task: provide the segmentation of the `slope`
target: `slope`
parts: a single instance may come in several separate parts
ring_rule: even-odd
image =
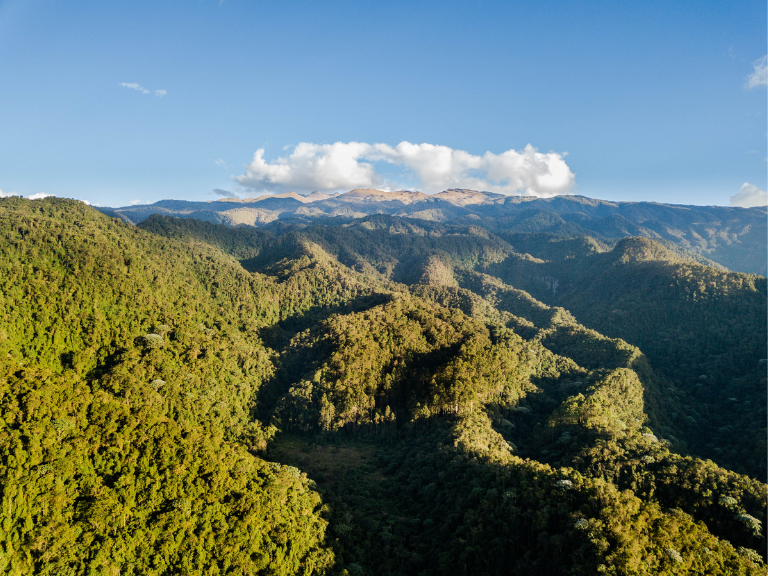
[[[260,343],[257,330],[279,316],[277,299],[270,291],[271,281],[247,274],[234,260],[206,246],[191,247],[151,236],[106,217],[80,203],[51,199],[35,202],[7,198],[0,201],[0,401],[3,417],[0,427],[0,498],[2,502],[2,571],[9,574],[98,573],[151,574],[295,573],[311,565],[321,572],[333,562],[324,540],[325,525],[319,497],[299,471],[265,462],[248,452],[264,446],[272,431],[249,418],[255,391],[273,370],[269,351]]]
[[[295,434],[290,441],[280,436],[270,449],[271,457],[308,468],[332,506],[331,531],[338,540],[335,552],[350,572],[366,569],[376,573],[452,573],[451,566],[463,566],[467,559],[441,562],[428,551],[441,549],[449,530],[475,530],[480,540],[494,540],[483,526],[461,528],[454,523],[477,505],[487,506],[481,516],[491,518],[490,511],[504,508],[492,498],[463,501],[459,495],[473,491],[486,473],[477,468],[451,468],[463,459],[482,458],[489,446],[504,463],[502,476],[523,481],[527,468],[513,464],[522,456],[548,463],[552,486],[572,486],[576,481],[569,471],[576,468],[587,477],[607,482],[605,488],[635,490],[635,499],[615,506],[642,506],[652,517],[656,506],[681,509],[677,521],[703,520],[710,531],[746,550],[761,549],[765,485],[707,462],[673,453],[667,440],[659,442],[652,430],[670,431],[664,424],[669,389],[637,348],[579,325],[564,309],[552,308],[495,278],[474,270],[513,257],[533,265],[544,261],[522,256],[480,229],[403,221],[377,215],[344,225],[287,229],[259,246],[254,272],[275,270],[276,262],[313,260],[334,269],[348,282],[365,281],[390,294],[387,300],[361,311],[342,311],[291,331],[279,344],[279,360],[270,398],[260,404],[260,415],[284,432]],[[536,569],[562,574],[563,559],[577,553],[570,548],[560,557],[546,544],[516,566],[520,574]],[[613,570],[635,572],[673,570],[677,564],[664,564],[671,555],[652,544],[642,553],[656,559],[641,569],[636,564],[638,550],[625,553],[633,568],[612,559]],[[245,246],[255,244],[252,231],[203,226],[204,234],[238,250],[236,236],[242,231]],[[196,224],[160,219],[145,225],[194,241]],[[327,443],[348,454],[341,469],[327,468],[327,458],[308,457]],[[571,568],[589,573],[608,557],[594,549]],[[542,542],[570,540],[566,523],[538,535]],[[519,544],[508,534],[498,541],[500,559]],[[553,506],[563,492],[542,492],[542,506]],[[372,464],[354,465],[354,454],[371,454],[378,455]],[[415,268],[406,279],[394,273],[402,261]],[[436,498],[431,512],[421,508],[425,496]],[[430,477],[465,479],[460,482],[436,484]],[[384,548],[375,544],[380,533],[392,541]],[[739,568],[704,568],[693,563],[689,570],[735,570]],[[445,274],[430,274],[436,257]],[[476,564],[474,569],[498,571],[492,564]],[[526,501],[519,514],[530,514],[533,501]],[[475,553],[479,563],[498,556]],[[392,477],[390,466],[398,466],[404,476]],[[686,555],[701,556],[701,549],[687,548]],[[489,490],[497,480],[488,468]],[[420,531],[430,519],[436,530]],[[447,455],[427,465],[435,452]],[[426,476],[415,473],[423,466],[432,471]],[[675,470],[685,470],[684,476],[676,480]],[[516,519],[514,529],[528,530]],[[646,421],[645,410],[657,415]],[[390,279],[408,280],[408,287]],[[476,431],[466,437],[464,426]]]

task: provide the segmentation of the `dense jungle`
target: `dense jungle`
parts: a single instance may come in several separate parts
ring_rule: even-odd
[[[271,220],[258,227],[148,213],[136,225],[120,214],[71,200],[0,198],[0,572],[11,575],[443,575],[579,575],[766,574],[766,461],[766,276],[727,268],[750,257],[735,235],[706,251],[647,235],[592,233],[589,226],[541,229],[487,215],[448,221],[387,213],[321,215]],[[730,229],[757,211],[730,209]]]

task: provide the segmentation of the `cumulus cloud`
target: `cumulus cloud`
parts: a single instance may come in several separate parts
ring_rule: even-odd
[[[6,193],[1,190],[0,191],[0,198],[7,198],[17,196],[17,194],[11,193]]]
[[[145,204],[146,202],[143,201],[138,199],[134,199],[136,200],[131,200],[129,203],[129,205],[133,206],[141,204]]]
[[[164,89],[159,89],[154,91],[154,94],[159,97],[163,97],[167,95],[167,91]]]
[[[402,168],[406,174],[416,178],[422,191],[432,193],[451,188],[466,188],[508,194],[521,194],[535,196],[552,196],[566,192],[573,186],[574,176],[561,154],[540,152],[530,144],[520,151],[511,150],[498,154],[487,152],[482,155],[474,155],[464,151],[427,143],[415,144],[405,141],[395,146],[357,142],[326,144],[300,143],[287,155],[270,162],[265,161],[263,148],[257,150],[251,163],[246,166],[246,173],[235,180],[242,186],[258,192],[277,191],[337,191],[370,187],[389,189],[398,187],[398,183],[386,178],[376,170],[375,164],[381,162]]]
[[[350,189],[357,187],[368,187],[382,183],[372,165],[364,160],[366,154],[372,152],[369,144],[355,142],[345,143],[338,142],[334,144],[317,145],[312,143],[299,143],[288,156],[279,158],[270,164],[265,161],[263,148],[257,150],[250,165],[246,165],[246,174],[236,179],[242,186],[258,191],[300,191]]]
[[[768,205],[768,192],[760,189],[755,185],[745,182],[738,193],[730,197],[730,202],[731,206],[743,207],[745,208]]]
[[[138,91],[144,94],[149,94],[150,91],[137,83],[129,83],[121,82],[119,85],[122,87],[129,89]]]
[[[751,88],[768,85],[768,55],[767,55],[753,62],[754,72],[747,77],[747,87]]]

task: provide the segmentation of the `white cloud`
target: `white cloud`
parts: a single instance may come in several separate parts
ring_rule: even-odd
[[[327,144],[299,143],[288,155],[271,162],[264,161],[264,148],[257,150],[251,163],[246,166],[246,173],[236,179],[239,184],[254,191],[345,191],[353,188],[376,187],[386,189],[397,188],[398,184],[387,179],[376,171],[374,163],[381,162],[400,167],[418,179],[420,190],[431,193],[451,188],[465,188],[509,194],[514,193],[537,196],[552,196],[566,192],[573,186],[574,176],[561,154],[539,152],[529,144],[522,151],[511,150],[498,154],[487,152],[481,156],[443,146],[428,144],[414,144],[405,141],[395,146],[355,142]]]
[[[302,191],[348,189],[359,187],[368,187],[382,183],[371,164],[363,161],[366,154],[371,152],[372,147],[368,144],[355,142],[345,143],[338,142],[334,144],[317,145],[312,143],[299,143],[288,157],[281,157],[270,164],[265,161],[263,148],[256,151],[252,163],[246,167],[246,174],[236,179],[244,187],[259,191],[284,191],[293,190]]]
[[[137,83],[132,83],[120,82],[119,86],[129,89],[134,90],[146,95],[151,93],[152,91],[148,89]],[[153,91],[155,96],[159,97],[163,97],[167,95],[167,90],[163,89],[157,89]]]
[[[13,193],[6,193],[1,190],[0,191],[0,198],[7,198],[17,196],[17,194]]]
[[[138,199],[134,199],[136,200],[131,200],[129,203],[129,205],[133,206],[141,204],[145,204],[146,202],[143,201]]]
[[[148,94],[151,92],[150,91],[137,83],[127,83],[123,82],[119,84],[122,87],[138,91],[144,94]]]
[[[752,88],[763,85],[763,86],[768,85],[768,54],[757,60],[753,64],[754,72],[747,77],[747,88]]]
[[[226,162],[222,159],[218,159],[214,161],[214,164],[220,167],[224,167],[225,168],[227,167]]]
[[[754,185],[749,183],[744,183],[738,193],[730,197],[730,202],[731,206],[744,207],[744,208],[768,205],[768,193]]]
[[[48,197],[54,196],[53,194],[49,194],[43,192],[39,193],[38,193],[27,196],[27,199],[32,200],[37,200],[42,199]]]

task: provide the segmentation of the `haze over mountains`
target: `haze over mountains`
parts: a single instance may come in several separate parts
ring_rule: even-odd
[[[304,196],[292,192],[247,199],[226,198],[209,202],[192,202],[177,200],[163,200],[153,204],[100,209],[133,223],[139,223],[154,213],[232,225],[270,226],[307,223],[328,219],[341,220],[359,218],[372,214],[386,214],[435,222],[476,225],[494,231],[513,233],[547,233],[572,236],[586,235],[600,239],[614,239],[630,236],[640,236],[658,241],[673,249],[682,249],[688,257],[710,264],[718,264],[730,270],[766,275],[768,256],[766,245],[766,208],[744,208],[663,204],[648,202],[617,202],[592,199],[581,196],[558,196],[551,198],[520,197],[468,190],[449,190],[431,195],[410,191],[387,192],[369,189],[357,189],[333,196],[317,192]]]

